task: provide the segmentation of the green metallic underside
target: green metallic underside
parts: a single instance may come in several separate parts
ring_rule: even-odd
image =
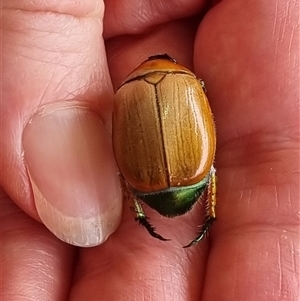
[[[135,196],[157,211],[162,215],[168,217],[172,217],[182,215],[190,210],[195,203],[203,193],[207,187],[209,182],[209,175],[196,185],[175,188],[171,188],[167,190],[144,194],[146,193],[140,193],[136,191],[134,193]]]

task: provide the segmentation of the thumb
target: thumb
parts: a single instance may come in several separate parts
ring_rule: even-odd
[[[112,89],[105,57],[105,51],[102,33],[103,4],[93,1],[79,1],[78,6],[82,5],[82,9],[68,7],[56,1],[47,1],[42,8],[27,4],[26,11],[2,8],[3,44],[2,52],[3,72],[2,114],[0,142],[1,154],[1,185],[15,202],[25,211],[33,217],[41,221],[58,237],[64,241],[79,246],[91,246],[101,244],[118,226],[121,216],[121,195],[117,169],[112,151],[110,134],[108,132],[110,116]],[[78,19],[71,15],[81,12]],[[45,13],[41,10],[50,11],[53,13]]]

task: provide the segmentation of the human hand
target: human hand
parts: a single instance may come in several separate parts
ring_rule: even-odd
[[[67,300],[137,300],[295,300],[298,295],[299,257],[299,203],[298,128],[299,84],[296,25],[297,11],[284,1],[269,2],[223,1],[204,14],[205,3],[192,0],[156,2],[106,1],[106,14],[104,20],[104,43],[102,39],[103,3],[91,1],[77,1],[77,6],[53,1],[17,3],[8,0],[2,7],[2,56],[1,185],[7,194],[2,193],[1,228],[2,300]],[[180,247],[193,239],[201,218],[201,204],[182,217],[166,220],[148,208],[152,223],[165,237],[172,238],[172,242],[161,242],[150,237],[146,231],[135,223],[131,212],[125,204],[122,223],[116,232],[122,213],[122,199],[116,167],[110,144],[110,132],[113,93],[128,73],[149,56],[158,53],[168,53],[205,80],[212,109],[216,118],[218,143],[217,154],[218,196],[217,221],[212,227],[209,238],[187,250]],[[58,240],[40,221],[60,238],[73,244],[84,246],[101,245],[94,248],[75,248]],[[46,204],[39,191],[52,205]],[[198,17],[183,19],[197,13]]]

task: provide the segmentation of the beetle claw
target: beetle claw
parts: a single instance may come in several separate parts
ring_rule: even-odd
[[[149,219],[145,216],[146,217],[139,217],[135,219],[139,222],[139,224],[145,227],[150,235],[155,238],[164,241],[170,241],[170,239],[167,239],[163,237],[157,233],[156,234],[155,228],[146,220]]]
[[[198,236],[188,244],[182,247],[184,248],[188,248],[196,244],[200,241],[207,235],[210,228],[212,224],[216,218],[210,217],[208,217],[203,225],[201,230]]]
[[[155,229],[147,220],[149,219],[145,214],[141,205],[138,200],[139,199],[134,199],[134,207],[131,207],[134,212],[135,212],[136,216],[135,215],[135,220],[139,222],[139,224],[145,227],[151,236],[160,240],[164,241],[168,241],[171,239],[167,239],[156,233]]]

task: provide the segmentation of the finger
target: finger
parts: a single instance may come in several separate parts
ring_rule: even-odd
[[[192,211],[183,216],[172,219],[164,218],[145,206],[146,213],[152,225],[156,228],[158,233],[173,240],[168,242],[162,242],[151,237],[146,230],[137,224],[132,213],[129,208],[130,204],[125,204],[123,220],[119,229],[105,244],[98,248],[82,250],[78,267],[75,287],[71,294],[72,300],[82,300],[100,297],[104,300],[119,300],[121,295],[124,299],[149,300],[172,300],[177,298],[187,300],[199,300],[201,293],[209,240],[202,241],[197,247],[183,250],[182,246],[188,244],[197,234],[198,226],[203,220],[203,204],[199,203]],[[194,29],[193,25],[185,21],[178,21],[166,25],[142,37],[123,37],[107,43],[107,48],[111,73],[115,88],[132,69],[151,54],[166,52],[173,56],[183,64],[187,65],[191,64],[193,44],[193,35]]]
[[[6,2],[8,8],[2,7],[2,60],[3,79],[1,135],[1,184],[14,201],[25,211],[33,217],[40,220],[59,238],[72,244],[83,246],[99,245],[118,227],[121,215],[121,195],[117,169],[112,152],[111,139],[109,132],[112,106],[111,102],[113,93],[107,66],[102,31],[103,3],[96,1],[89,1],[77,1],[76,7],[55,1],[22,3],[14,1],[14,6]]]
[[[203,300],[288,300],[297,299],[298,287],[296,276],[299,270],[295,263],[295,254],[299,252],[298,239],[299,227],[297,214],[299,206],[298,189],[296,182],[299,175],[295,163],[298,159],[298,118],[295,110],[298,100],[298,84],[295,79],[299,77],[299,68],[294,68],[297,63],[297,43],[298,35],[294,33],[297,25],[297,13],[283,1],[268,2],[224,1],[211,10],[202,23],[197,35],[195,51],[195,65],[197,74],[204,78],[207,85],[209,98],[215,115],[218,135],[218,146],[216,159],[218,174],[218,220],[212,230],[213,247],[210,254]]]
[[[23,300],[67,300],[69,293],[70,285],[72,278],[71,268],[74,258],[74,248],[68,245],[63,243],[56,238],[40,224],[29,217],[14,204],[9,199],[1,190],[0,194],[1,210],[0,247],[1,273],[2,277],[0,282],[1,300],[6,301],[12,300],[16,301]]]
[[[111,77],[115,90],[118,88],[128,74],[143,61],[147,59],[151,55],[164,53],[168,53],[172,57],[176,58],[177,61],[188,68],[193,69],[193,51],[194,39],[197,27],[197,24],[194,19],[185,19],[172,22],[163,25],[150,32],[146,35],[140,36],[141,35],[134,36],[128,35],[115,38],[110,40],[106,43],[109,67],[111,71]]]
[[[206,5],[206,1],[188,0],[176,0],[162,1],[158,0],[152,1],[109,0],[108,0],[105,1],[104,34],[106,39],[118,36],[132,34],[139,34],[147,31],[160,24],[165,24],[173,20],[180,19],[197,14]]]

